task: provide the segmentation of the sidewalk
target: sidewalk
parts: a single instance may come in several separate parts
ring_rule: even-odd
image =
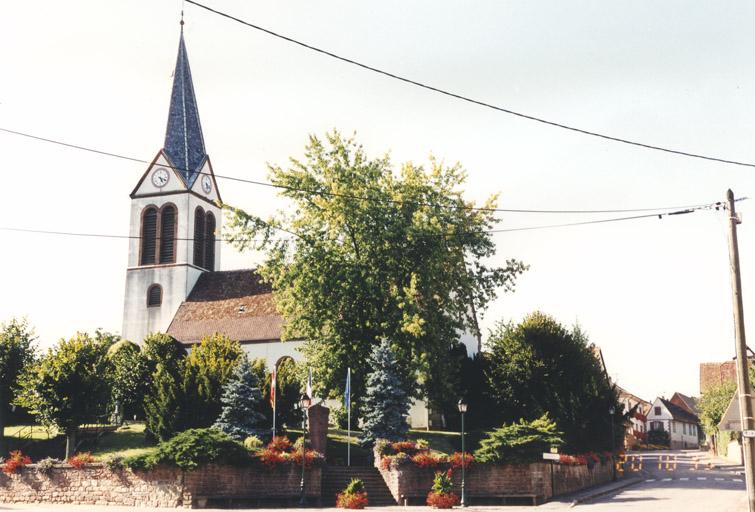
[[[589,501],[596,498],[617,492],[625,488],[641,483],[645,477],[639,476],[627,476],[616,481],[606,484],[597,486],[571,494],[557,497],[539,508],[542,508],[549,504],[556,504],[567,505],[573,507],[581,503]]]

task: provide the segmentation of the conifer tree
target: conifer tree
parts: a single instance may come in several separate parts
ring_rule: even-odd
[[[234,373],[224,386],[220,401],[222,405],[221,413],[213,427],[222,431],[234,438],[240,440],[251,435],[258,435],[265,427],[265,418],[258,410],[262,395],[259,386],[258,378],[252,365],[246,357],[242,357]]]
[[[374,348],[370,357],[370,363],[372,371],[367,378],[366,395],[364,400],[363,415],[364,422],[362,444],[371,445],[378,439],[385,439],[393,441],[405,440],[408,430],[407,416],[409,409],[409,396],[403,385],[405,379],[401,378],[398,370],[399,366],[394,353],[387,340],[383,340],[381,344]]]

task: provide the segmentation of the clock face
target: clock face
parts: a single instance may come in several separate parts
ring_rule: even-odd
[[[167,169],[163,168],[157,168],[153,173],[151,179],[153,185],[159,188],[164,187],[168,183],[169,179],[169,173]]]
[[[203,191],[207,194],[211,193],[212,187],[212,181],[209,175],[205,175],[202,177],[202,181],[201,183]]]

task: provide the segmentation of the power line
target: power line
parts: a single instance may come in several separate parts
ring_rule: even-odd
[[[612,209],[550,209],[515,209],[476,207],[464,205],[443,205],[429,202],[396,200],[388,198],[378,198],[294,187],[218,174],[214,174],[214,177],[231,181],[297,192],[305,192],[317,195],[375,202],[386,202],[394,204],[412,204],[420,206],[430,206],[448,209],[505,213],[550,214],[593,214],[616,213],[651,212],[663,210],[673,210],[702,207],[706,204],[668,206],[649,208]],[[151,161],[139,158],[48,138],[28,133],[0,127],[0,131],[7,133],[69,148],[138,163],[151,164]],[[180,171],[190,171],[185,168],[174,166],[173,168]],[[198,175],[213,175],[212,173],[197,171]]]
[[[480,234],[492,234],[522,231],[530,231],[597,224],[618,222],[656,217],[660,219],[664,217],[694,213],[699,211],[725,208],[718,202],[698,207],[669,212],[611,218],[569,223],[529,226],[514,228],[496,229],[449,233],[414,233],[413,237],[441,237],[450,238]],[[119,239],[140,239],[144,237],[134,235],[124,235],[101,233],[75,232],[24,228],[0,226],[1,231],[64,236]],[[244,242],[263,242],[263,239],[235,237],[217,238],[221,242],[231,243]],[[274,226],[269,226],[273,229],[284,231],[305,241],[310,241],[296,233]],[[194,241],[194,238],[176,237],[172,240],[181,241]],[[278,241],[291,240],[278,238],[279,239],[267,239],[267,241]],[[745,200],[748,198],[738,198],[737,202]]]
[[[738,166],[755,167],[755,163],[744,162],[699,154],[631,140],[605,134],[553,121],[498,106],[420,82],[380,69],[311,45],[246,21],[192,0],[185,1],[212,13],[239,23],[272,36],[352,65],[428,90],[466,102],[546,125],[582,134],[620,143],[662,152]]]

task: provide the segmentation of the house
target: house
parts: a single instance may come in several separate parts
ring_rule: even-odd
[[[625,414],[634,408],[634,411],[630,417],[625,431],[624,440],[624,446],[630,448],[641,442],[647,442],[646,428],[647,414],[651,406],[651,403],[631,393],[619,386],[617,386],[619,393],[619,401],[623,406],[623,411]]]
[[[698,397],[689,397],[676,391],[670,400],[671,403],[680,407],[697,416],[699,414],[697,405],[698,403]]]
[[[298,349],[305,340],[281,341],[281,332],[284,320],[277,310],[271,289],[254,270],[220,271],[220,254],[222,226],[221,196],[204,140],[182,26],[175,69],[164,143],[131,192],[129,247],[124,300],[122,338],[139,343],[151,332],[167,332],[189,349],[205,337],[219,332],[239,342],[250,358],[264,358],[270,370],[286,358],[300,360],[302,356]],[[410,409],[410,424],[416,428],[430,427],[429,412],[424,401],[416,401]],[[477,333],[459,332],[459,339],[467,348],[468,355],[472,356],[480,350],[481,340]]]
[[[664,398],[659,397],[654,400],[647,415],[647,433],[654,431],[666,431],[669,435],[671,449],[699,448],[699,419],[696,415]]]

